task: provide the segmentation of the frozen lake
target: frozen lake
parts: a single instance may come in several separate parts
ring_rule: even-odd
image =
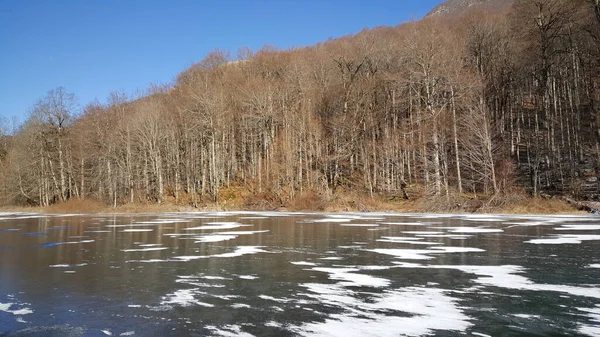
[[[0,213],[0,336],[403,336],[600,336],[600,216],[533,216],[366,213],[322,214],[260,212],[229,213],[174,213],[135,215],[67,215],[53,216],[19,213]]]

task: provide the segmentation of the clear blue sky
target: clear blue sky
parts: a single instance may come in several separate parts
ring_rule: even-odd
[[[180,72],[201,59],[214,48],[229,49],[234,57],[239,47],[247,46],[256,51],[266,43],[282,48],[311,45],[324,40],[358,32],[365,27],[393,25],[421,17],[442,0],[184,0],[0,0],[0,116],[24,120],[31,106],[49,90],[61,86],[76,94],[82,106],[96,98],[103,102],[112,90],[121,90],[130,93],[147,88],[150,83],[169,83]]]

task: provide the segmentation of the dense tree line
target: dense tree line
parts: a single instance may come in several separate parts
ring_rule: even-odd
[[[113,204],[173,201],[195,205],[209,200],[218,201],[224,188],[238,186],[279,205],[308,191],[330,194],[344,188],[372,194],[398,195],[406,184],[424,186],[427,194],[443,197],[457,193],[498,194],[515,184],[535,193],[550,192],[592,196],[597,191],[600,166],[600,10],[597,0],[517,0],[509,13],[480,12],[476,8],[459,17],[431,17],[394,27],[376,28],[309,47],[280,51],[268,46],[255,53],[242,48],[234,60],[227,52],[216,50],[178,76],[172,85],[151,87],[145,96],[132,98],[122,93],[112,93],[106,103],[93,102],[80,109],[75,97],[63,88],[52,90],[34,105],[26,122],[1,137],[2,183],[3,202],[46,205],[71,198],[97,198]]]

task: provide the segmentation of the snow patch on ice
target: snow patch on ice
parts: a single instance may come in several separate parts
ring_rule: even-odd
[[[418,250],[412,249],[389,249],[383,248],[377,249],[365,250],[368,251],[373,252],[381,254],[390,255],[400,259],[413,260],[429,260],[435,258],[428,254],[456,253],[482,252],[486,251],[479,248],[464,247],[436,246],[429,249]]]
[[[270,231],[268,230],[258,230],[254,231],[232,231],[220,232],[214,234],[216,235],[250,235],[255,234],[266,233]]]
[[[491,337],[493,336],[489,335],[481,333],[475,332],[471,332],[472,335],[482,337]]]
[[[444,234],[420,234],[422,235],[417,235],[417,236],[425,238],[447,238],[457,240],[465,240],[470,238],[474,236],[470,235],[462,235]]]
[[[214,305],[196,300],[196,296],[201,295],[206,295],[206,293],[199,290],[199,288],[194,288],[192,289],[182,289],[178,290],[171,294],[165,295],[160,303],[162,305],[175,305],[183,307],[197,306],[206,307],[214,307]]]
[[[226,241],[236,239],[238,235],[221,235],[215,234],[217,235],[208,235],[204,236],[194,237],[195,243],[210,243]]]
[[[565,293],[576,296],[595,298],[600,299],[600,287],[590,287],[548,284],[538,284],[519,274],[525,272],[525,268],[513,265],[491,266],[455,265],[420,265],[416,264],[410,265],[404,265],[398,264],[399,267],[408,268],[452,269],[461,271],[465,273],[474,274],[480,276],[473,281],[485,286],[491,286],[508,289],[532,291],[544,291]]]
[[[600,225],[575,225],[565,224],[560,227],[556,228],[555,229],[555,230],[562,231],[572,230],[581,231],[600,230]]]
[[[328,257],[320,258],[320,260],[327,260],[336,261],[343,260],[343,257],[335,257],[331,256],[333,257]]]
[[[228,253],[212,255],[202,256],[177,256],[173,258],[183,261],[188,261],[200,259],[220,257],[221,258],[228,258],[260,253],[267,253],[267,251],[260,249],[265,247],[259,246],[238,246],[235,251]]]
[[[190,231],[191,230],[219,230],[232,229],[242,227],[250,227],[253,225],[247,225],[236,222],[209,222],[204,225],[195,227],[184,228],[184,230]]]
[[[578,308],[578,310],[585,312],[589,318],[594,324],[579,324],[579,332],[585,335],[592,336],[600,336],[600,305],[596,305],[596,307],[592,308]]]
[[[289,303],[294,301],[293,299],[283,298],[276,298],[272,296],[264,295],[259,295],[258,297],[264,300],[272,301],[280,303]]]
[[[248,280],[254,280],[259,278],[259,277],[251,275],[239,275],[238,278]]]
[[[402,233],[408,234],[419,235],[440,235],[444,234],[443,232],[429,231],[403,231]]]
[[[214,326],[206,326],[206,329],[210,330],[211,332],[217,336],[228,337],[254,337],[254,335],[247,333],[242,331],[240,326],[234,325],[226,325],[219,328],[218,328]]]
[[[492,228],[480,227],[445,227],[452,233],[465,233],[469,234],[478,233],[498,233],[505,232],[501,229]]]
[[[358,274],[359,269],[355,268],[326,268],[316,267],[311,269],[312,270],[329,274],[329,279],[342,281],[337,284],[344,286],[361,287],[371,287],[378,288],[390,286],[391,282],[387,279],[376,277],[370,275],[362,274]]]
[[[273,321],[269,321],[264,324],[266,327],[283,328],[283,325],[277,322]]]
[[[407,226],[427,226],[431,225],[431,223],[415,222],[385,222],[381,223],[384,225],[388,225]]]
[[[401,330],[403,336],[415,336],[430,335],[437,330],[463,332],[473,325],[468,318],[457,305],[457,300],[447,295],[445,291],[440,289],[411,287],[393,291],[386,291],[379,295],[372,294],[372,298],[367,300],[359,298],[359,294],[334,285],[316,284],[303,284],[313,294],[305,294],[323,303],[341,308],[344,312],[330,315],[322,322],[307,323],[290,329],[301,336],[332,336],[337,337],[358,336],[369,336],[396,337]],[[400,311],[405,315],[390,315]]]
[[[299,261],[295,262],[291,262],[292,264],[300,266],[317,266],[317,264],[312,262],[302,261]]]
[[[49,268],[70,268],[86,266],[89,264],[87,263],[83,263],[79,264],[63,264],[49,265]]]
[[[11,313],[16,316],[19,315],[23,315],[32,314],[34,311],[32,309],[28,308],[13,309],[11,310],[12,307],[17,306],[24,306],[24,304],[14,303],[1,303],[0,301],[0,311]]]
[[[349,218],[326,218],[324,219],[308,220],[309,222],[320,223],[344,223],[353,221],[355,219]]]
[[[546,238],[538,239],[534,239],[526,241],[524,243],[539,244],[580,244],[584,241],[595,241],[600,240],[600,235],[555,235]]]
[[[251,308],[251,306],[246,304],[240,303],[235,303],[237,304],[232,304],[231,307],[236,309],[245,308]]]
[[[484,249],[467,247],[456,247],[445,246],[441,247],[433,247],[430,249],[439,250],[445,253],[459,253],[478,252],[482,252],[486,251]],[[432,251],[430,252],[432,253],[436,253],[438,252]]]
[[[366,251],[374,252],[380,254],[390,255],[400,259],[415,260],[428,260],[435,258],[427,255],[426,254],[430,251],[426,250],[402,249],[374,249]]]

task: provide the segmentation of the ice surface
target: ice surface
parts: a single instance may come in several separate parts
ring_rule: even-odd
[[[340,226],[347,227],[377,227],[380,225],[376,224],[370,224],[348,223],[343,223],[345,224],[340,224]]]
[[[121,232],[150,232],[154,231],[154,229],[125,229]]]
[[[94,240],[81,240],[83,241],[79,241],[59,242],[49,242],[43,243],[35,247],[45,248],[48,247],[53,247],[63,245],[71,244],[75,244],[92,243],[96,241]]]
[[[506,220],[502,218],[486,217],[479,217],[467,216],[463,216],[464,220],[470,221],[481,222],[501,222]]]
[[[131,249],[123,249],[120,251],[127,252],[141,252],[154,251],[158,251],[170,249],[167,247],[147,247],[149,248]]]
[[[234,257],[238,257],[244,255],[254,254],[261,253],[266,253],[267,251],[262,250],[263,247],[255,246],[238,246],[234,252],[221,254],[213,255],[210,256],[213,257],[223,257],[227,258]]]
[[[354,220],[356,220],[352,218],[324,218],[326,219],[308,220],[307,219],[308,222],[321,223],[341,223],[350,222]]]
[[[379,239],[378,242],[397,243],[405,244],[418,245],[430,246],[444,244],[440,242],[419,241],[399,240],[398,240]]]
[[[420,245],[429,245],[427,246],[443,244],[440,242],[418,241],[424,239],[420,237],[390,237],[384,236],[377,240],[378,242],[397,243],[407,244]]]
[[[505,225],[509,225],[506,229],[517,227],[530,227],[548,225],[554,225],[554,223],[548,222],[535,221],[533,222],[504,222],[503,224]]]

